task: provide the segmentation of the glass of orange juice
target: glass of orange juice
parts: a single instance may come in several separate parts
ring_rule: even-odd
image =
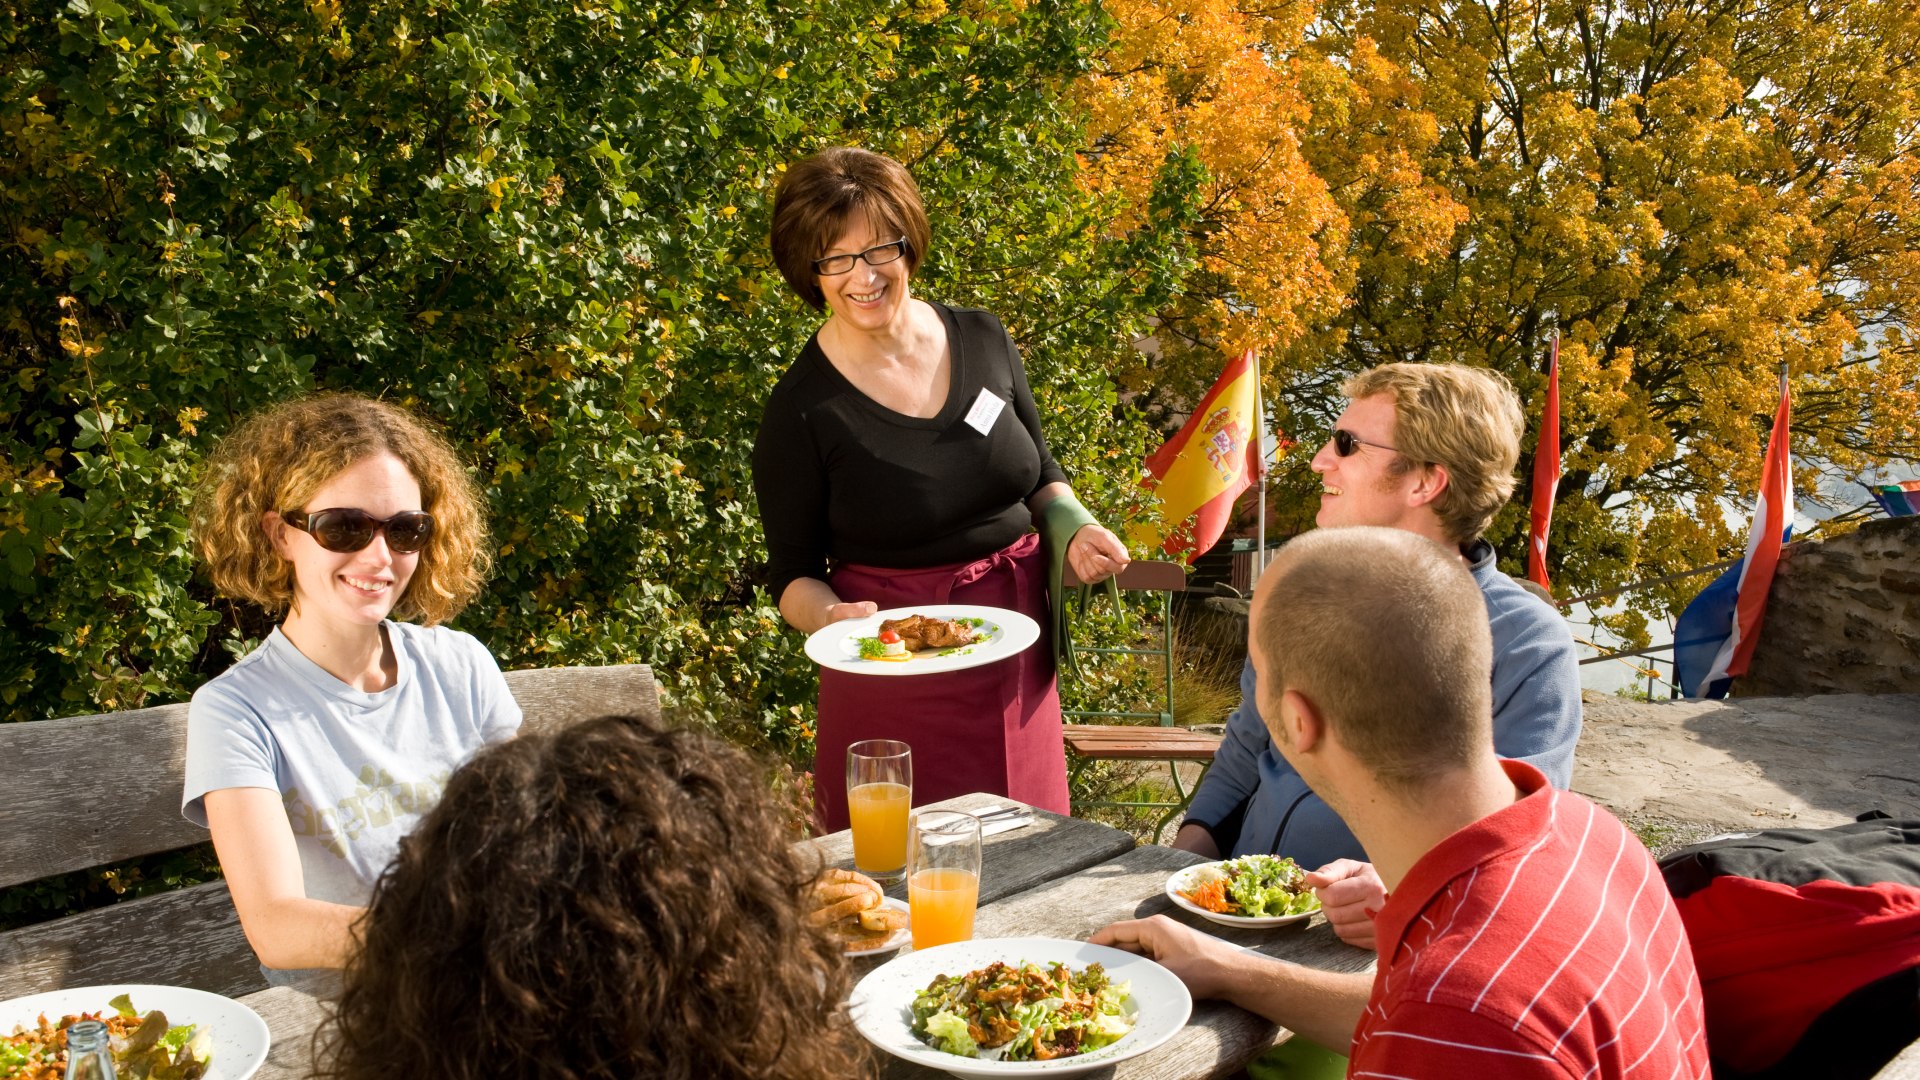
[[[972,939],[981,868],[981,828],[977,816],[951,811],[921,811],[913,816],[909,842],[909,906],[914,948],[919,949]]]
[[[912,781],[911,753],[907,743],[896,740],[868,740],[853,743],[848,749],[846,770],[848,807],[856,869],[885,885],[902,879],[907,861],[907,840]]]

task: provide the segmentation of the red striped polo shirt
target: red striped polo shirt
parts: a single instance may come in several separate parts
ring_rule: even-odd
[[[1553,789],[1538,770],[1522,762],[1502,761],[1523,799],[1453,834],[1420,859],[1376,917],[1380,959],[1367,1008],[1355,1033],[1350,1078],[1707,1078],[1709,1069],[1701,994],[1685,930],[1654,862],[1640,842],[1609,813],[1579,796]]]

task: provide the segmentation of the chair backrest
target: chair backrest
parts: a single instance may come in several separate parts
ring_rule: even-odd
[[[0,760],[27,783],[10,784],[8,797],[0,802],[0,888],[205,842],[206,832],[180,815],[188,706],[178,704],[64,719],[0,725]],[[145,982],[189,986],[225,994],[246,993],[265,986],[222,882],[212,882],[106,907],[0,934],[0,988],[6,996],[95,983]],[[617,666],[538,669],[507,672],[507,682],[524,712],[524,732],[546,732],[606,712],[660,717],[656,684],[647,665]]]
[[[1186,569],[1182,564],[1164,560],[1135,560],[1117,577],[1120,589],[1132,591],[1149,591],[1180,592],[1186,589]],[[1076,587],[1082,583],[1074,572],[1071,563],[1067,562],[1063,568],[1063,583],[1068,587]]]
[[[1153,712],[1098,709],[1062,709],[1063,715],[1073,724],[1090,717],[1101,717],[1125,720],[1152,720],[1162,726],[1171,726],[1174,722],[1173,705],[1173,643],[1172,594],[1184,591],[1186,586],[1186,568],[1181,564],[1167,561],[1135,560],[1118,576],[1117,585],[1124,591],[1159,592],[1161,596],[1157,614],[1161,622],[1160,643],[1154,648],[1075,648],[1076,653],[1111,654],[1159,658],[1161,667],[1162,708]],[[1063,568],[1063,585],[1070,589],[1081,584],[1069,561]]]

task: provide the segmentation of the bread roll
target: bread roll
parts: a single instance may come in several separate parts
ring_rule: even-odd
[[[908,924],[908,913],[895,908],[879,906],[874,908],[857,912],[856,920],[859,926],[870,933],[890,935],[899,930],[906,928]]]
[[[883,893],[878,883],[860,873],[837,869],[829,869],[816,883],[812,896],[815,908],[806,918],[815,925],[829,926],[881,905]]]

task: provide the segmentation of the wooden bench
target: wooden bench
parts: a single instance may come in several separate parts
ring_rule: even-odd
[[[209,839],[206,831],[184,820],[180,811],[188,705],[173,705],[65,719],[0,725],[0,757],[19,779],[0,806],[0,887],[195,845]],[[216,881],[117,904],[0,934],[0,997],[105,983],[150,983],[187,986],[232,996],[266,987],[223,882]],[[598,714],[621,713],[660,717],[657,687],[647,665],[514,670],[505,677],[524,714],[523,731],[543,733]]]
[[[1158,648],[1094,648],[1075,651],[1160,657],[1163,665],[1163,708],[1153,712],[1111,712],[1095,710],[1066,710],[1065,742],[1075,759],[1069,785],[1075,784],[1093,760],[1165,761],[1176,796],[1171,800],[1084,800],[1075,805],[1075,814],[1095,806],[1163,810],[1152,832],[1156,842],[1167,824],[1185,810],[1214,756],[1221,737],[1173,726],[1172,702],[1173,650],[1171,595],[1185,590],[1185,570],[1178,562],[1135,560],[1118,578],[1121,590],[1161,592],[1162,641]],[[1158,721],[1154,724],[1097,724],[1077,722],[1078,718],[1091,716]],[[1199,763],[1201,768],[1190,789],[1179,773],[1180,763]],[[1068,586],[1079,585],[1069,563],[1065,572]]]

